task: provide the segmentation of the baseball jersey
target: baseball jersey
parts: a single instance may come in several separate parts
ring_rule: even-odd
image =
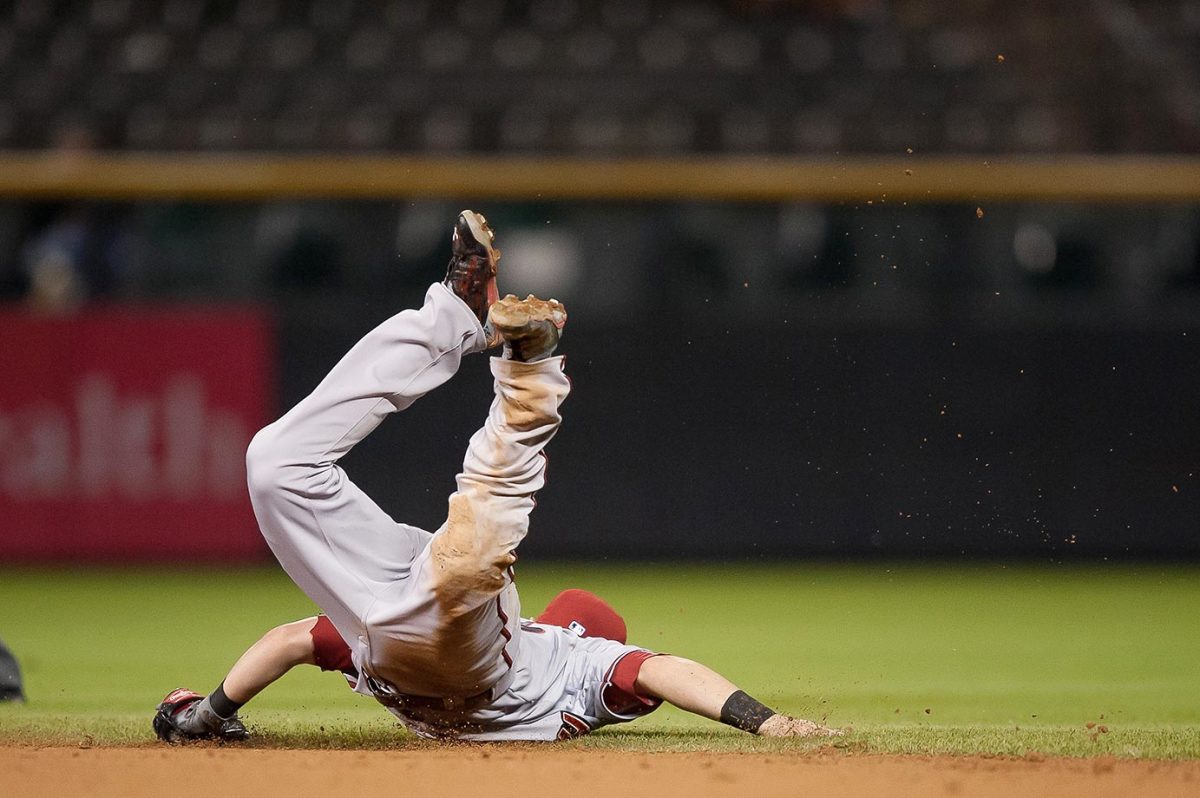
[[[478,741],[521,740],[560,740],[583,735],[606,725],[630,721],[656,710],[661,701],[638,694],[635,683],[642,664],[655,653],[617,641],[580,634],[581,625],[571,628],[521,619],[522,642],[504,691],[484,706],[473,709],[403,707],[388,686],[361,672],[354,664],[351,651],[325,616],[319,618],[312,631],[317,664],[324,670],[341,670],[355,691],[376,698],[411,731],[423,737],[463,739]]]

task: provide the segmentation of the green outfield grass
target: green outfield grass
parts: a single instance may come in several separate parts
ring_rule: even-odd
[[[520,568],[519,583],[527,616],[535,614],[559,588],[589,588],[610,600],[627,618],[633,643],[706,661],[769,704],[853,730],[837,746],[879,752],[1099,755],[1200,759],[1200,569],[1157,565],[1082,567],[861,565],[681,566],[532,565]],[[30,701],[26,706],[0,705],[0,744],[150,744],[149,718],[155,702],[176,685],[211,690],[235,658],[268,627],[315,612],[309,602],[278,570],[265,568],[224,570],[0,570],[0,634],[23,664]],[[337,676],[302,668],[268,690],[243,712],[262,745],[321,747],[425,746],[399,729],[375,702],[352,694]],[[644,750],[791,750],[812,745],[761,741],[667,708],[636,724],[602,732],[571,745]]]

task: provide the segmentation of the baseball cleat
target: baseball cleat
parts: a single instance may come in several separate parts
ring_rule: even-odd
[[[470,210],[462,210],[452,232],[452,253],[444,283],[467,304],[485,328],[489,347],[497,345],[500,341],[497,335],[488,328],[488,310],[499,298],[497,283],[497,266],[501,253],[494,246],[494,233],[483,215]]]
[[[153,729],[158,739],[171,744],[201,740],[240,741],[248,739],[250,734],[240,719],[236,716],[222,720],[217,728],[213,729],[192,730],[188,729],[198,706],[204,697],[197,693],[183,688],[178,688],[167,695],[157,707],[152,723]]]
[[[567,317],[565,307],[555,299],[541,300],[531,294],[522,300],[510,294],[492,305],[488,316],[491,326],[504,342],[504,354],[506,358],[526,362],[541,360],[551,356],[558,345]]]

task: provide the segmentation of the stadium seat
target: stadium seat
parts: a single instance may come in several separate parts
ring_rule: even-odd
[[[1185,57],[1200,36],[1200,2],[1135,3],[1138,26],[1127,25],[1130,11],[1114,5],[1077,21],[1062,7],[1026,0],[1004,5],[969,4],[953,14],[935,14],[923,5],[670,2],[643,0],[388,0],[368,3],[351,0],[84,0],[72,4],[17,0],[0,13],[0,107],[5,109],[4,146],[50,148],[63,126],[105,132],[105,146],[137,148],[223,140],[267,149],[424,147],[422,130],[460,130],[445,112],[448,99],[485,77],[488,92],[472,98],[472,133],[430,145],[437,150],[556,147],[584,152],[753,149],[774,152],[888,152],[905,136],[921,136],[924,149],[1062,152],[1088,148],[1101,139],[1148,151],[1200,148],[1200,98]],[[521,124],[517,110],[547,83],[574,95],[573,106]],[[876,122],[872,110],[884,98],[904,95],[907,109],[922,108],[921,120],[907,130]],[[646,121],[647,100],[660,96],[690,117],[682,122]],[[601,106],[603,130],[584,131],[574,116],[584,106]],[[337,119],[316,136],[309,121],[290,131],[301,116]],[[987,33],[1016,16],[1021,20],[994,42]],[[737,96],[744,120],[726,114],[729,93]],[[378,122],[380,103],[392,106],[392,122]],[[1063,28],[1073,30],[1047,50],[1048,38]],[[986,110],[973,105],[980,96],[990,100]],[[1152,77],[1140,65],[1160,63]],[[1092,102],[1102,83],[1105,103]],[[319,97],[303,88],[315,79]]]

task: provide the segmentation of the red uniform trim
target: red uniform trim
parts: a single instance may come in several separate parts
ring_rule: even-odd
[[[557,735],[557,740],[566,740],[586,735],[592,730],[589,724],[583,719],[572,713],[563,710],[560,714],[562,720],[562,724]]]
[[[319,615],[310,631],[314,647],[314,662],[322,671],[337,671],[357,677],[357,672],[352,663],[351,651],[327,616]]]
[[[513,664],[512,656],[507,652],[507,644],[512,640],[512,634],[508,627],[509,618],[504,611],[501,604],[501,597],[497,594],[496,601],[496,607],[498,615],[502,623],[501,633],[506,642],[502,648],[501,655],[507,666],[511,668]]]
[[[661,699],[643,695],[637,691],[636,681],[643,663],[659,654],[643,650],[636,650],[625,653],[614,663],[605,679],[605,685],[601,692],[601,701],[605,709],[612,714],[619,717],[636,717],[651,713],[661,705]]]
[[[167,705],[171,706],[172,712],[184,707],[179,705],[189,704],[193,701],[197,700],[201,700],[205,697],[191,690],[184,688],[176,688],[165,697],[161,703]]]
[[[549,457],[547,453],[544,450],[537,453],[543,460],[543,482],[547,481],[548,477],[547,478],[549,463]],[[529,496],[535,509],[537,506],[537,495],[535,492]]]

